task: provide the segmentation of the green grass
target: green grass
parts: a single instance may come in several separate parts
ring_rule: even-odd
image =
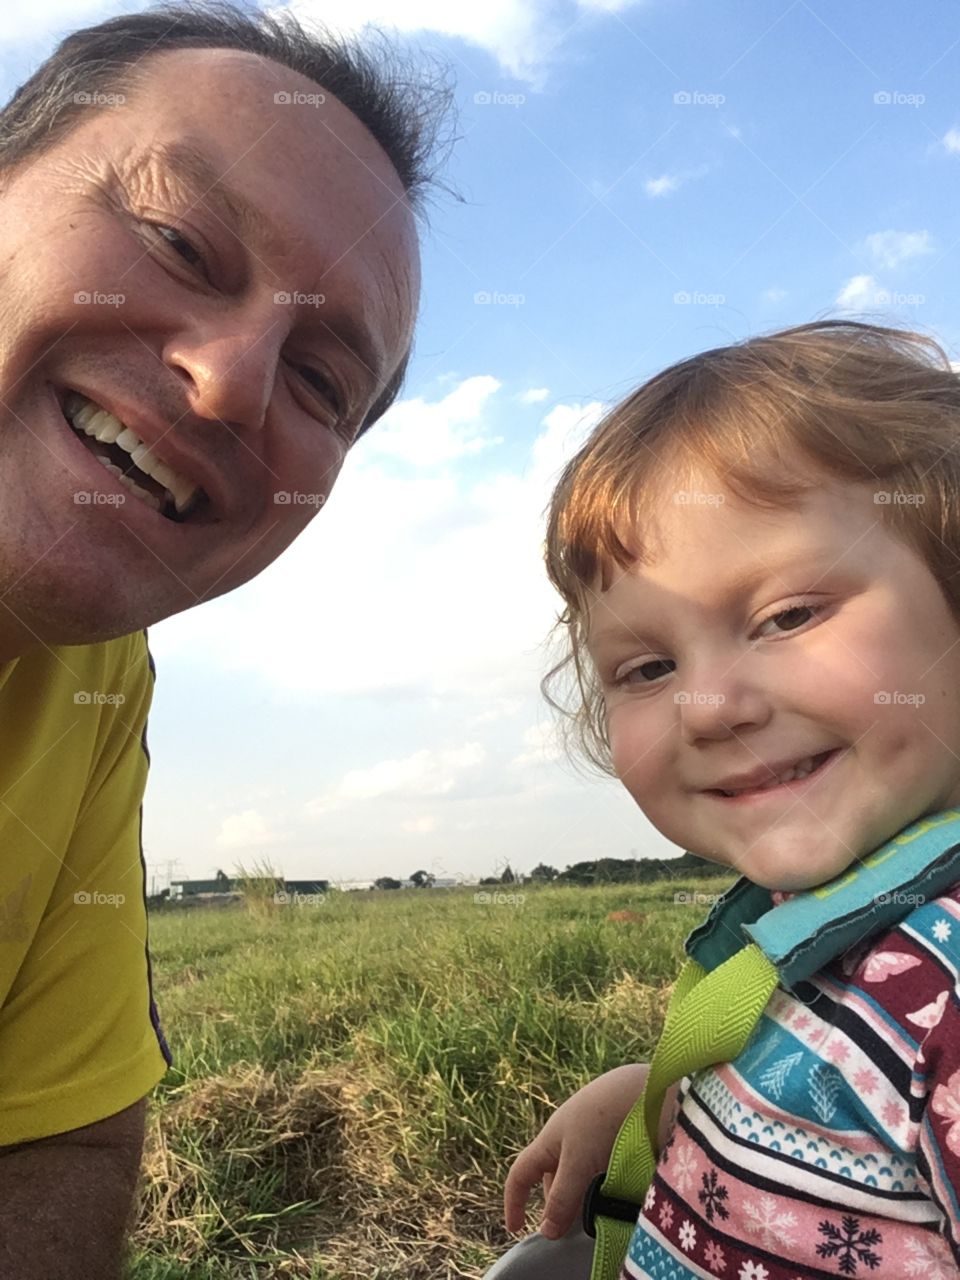
[[[480,1276],[510,1242],[501,1219],[502,1184],[510,1162],[557,1105],[593,1077],[625,1062],[649,1059],[685,936],[707,909],[673,904],[678,888],[720,892],[726,883],[689,881],[592,889],[524,887],[522,906],[475,904],[472,889],[329,895],[321,905],[277,907],[259,902],[252,911],[191,910],[152,914],[150,925],[157,1003],[176,1063],[152,1096],[139,1220],[130,1251],[129,1280],[261,1280],[288,1275],[313,1280],[427,1280]],[[642,924],[607,922],[611,910],[646,912]]]

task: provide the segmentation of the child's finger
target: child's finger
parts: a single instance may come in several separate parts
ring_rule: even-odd
[[[521,1151],[510,1168],[504,1187],[504,1216],[507,1229],[515,1232],[523,1229],[525,1220],[525,1209],[531,1190],[550,1169],[543,1148],[534,1144]]]
[[[561,1156],[558,1168],[547,1193],[543,1219],[539,1229],[540,1233],[550,1239],[557,1239],[566,1234],[581,1211],[584,1196],[592,1175],[584,1165],[566,1159]]]
[[[543,1177],[543,1184],[544,1198],[549,1197],[550,1189],[554,1179],[554,1174],[551,1172],[546,1172]]]

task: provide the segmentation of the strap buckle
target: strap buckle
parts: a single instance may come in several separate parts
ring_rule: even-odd
[[[596,1175],[591,1182],[584,1196],[582,1216],[583,1231],[592,1238],[596,1238],[595,1217],[599,1215],[628,1223],[632,1225],[636,1223],[641,1207],[629,1200],[606,1196],[600,1189],[607,1176],[607,1170]]]

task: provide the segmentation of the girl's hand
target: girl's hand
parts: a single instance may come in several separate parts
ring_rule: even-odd
[[[579,1214],[585,1192],[593,1177],[606,1169],[615,1139],[624,1120],[641,1093],[649,1070],[649,1064],[629,1064],[605,1073],[581,1089],[556,1110],[535,1139],[516,1158],[509,1171],[504,1190],[505,1222],[508,1230],[518,1232],[524,1229],[526,1204],[533,1186],[542,1179],[546,1203],[540,1233],[553,1240],[566,1234]]]

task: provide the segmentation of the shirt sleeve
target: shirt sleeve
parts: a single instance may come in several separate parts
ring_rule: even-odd
[[[144,632],[112,642],[111,667],[100,687],[123,692],[123,701],[106,708],[84,800],[70,825],[61,864],[19,970],[0,1011],[0,1145],[28,1141],[97,1122],[137,1102],[159,1082],[171,1061],[152,997],[141,832],[143,794],[147,777],[146,722],[153,686],[153,670]]]
[[[932,1024],[921,1041],[913,1078],[914,1104],[919,1113],[917,1156],[918,1170],[928,1183],[932,1199],[944,1216],[941,1228],[948,1242],[956,1264],[960,1267],[960,1131],[960,993],[956,979],[942,974],[942,990],[933,1001],[915,1014],[915,1018],[924,1018]]]

